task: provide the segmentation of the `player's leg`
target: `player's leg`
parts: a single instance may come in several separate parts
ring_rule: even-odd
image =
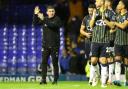
[[[87,63],[85,67],[86,76],[89,80],[90,75],[90,71],[91,61],[91,42],[86,39],[85,40],[85,58],[87,61]]]
[[[108,59],[107,57],[108,62],[108,66],[109,70],[108,68],[109,74],[108,72],[109,76],[108,74],[108,79],[107,83],[111,85],[112,83],[113,74],[114,70],[114,58],[113,57],[109,57]]]
[[[128,86],[128,58],[124,58],[124,62],[125,72],[125,80],[124,85],[127,86]]]
[[[123,52],[122,50],[122,46],[116,45],[115,46],[115,75],[116,79],[113,83],[115,84],[113,85],[121,86],[121,82],[120,78],[121,74],[121,65]]]
[[[125,53],[125,54],[124,58],[125,56],[124,61],[124,63],[125,67],[124,65],[125,69],[125,80],[124,85],[127,86],[128,86],[128,46],[126,46],[124,47]]]
[[[96,57],[91,57],[91,63],[90,74],[90,78],[89,83],[93,82],[92,83],[92,86],[96,86],[98,82],[97,78],[98,76],[97,77],[98,67],[98,62],[97,64],[98,58]]]
[[[106,51],[106,48],[110,45],[106,43],[105,44],[101,44],[101,49],[100,53],[101,51],[100,55],[100,59],[99,59],[101,66],[101,83],[102,83],[101,87],[107,87],[106,84],[106,83],[108,76],[108,71],[107,67],[108,69],[107,63],[107,59],[108,55]]]
[[[106,82],[108,75],[107,65],[107,61],[106,57],[100,57],[100,60],[99,58],[101,65],[101,82],[102,86],[101,84],[102,87],[106,87]]]
[[[89,83],[93,85],[93,86],[97,85],[97,83],[92,81],[95,80],[98,69],[98,63],[97,65],[98,59],[98,51],[99,47],[97,46],[100,46],[96,43],[93,43],[91,46],[91,50],[92,54],[91,57],[92,55],[91,59],[91,63],[90,72],[90,76]]]
[[[111,41],[110,43],[110,47],[108,47],[107,52],[109,56],[107,59],[108,63],[108,71],[109,72],[108,75],[109,73],[108,78],[107,84],[111,85],[113,81],[112,81],[114,69],[114,43],[113,42],[115,41]]]

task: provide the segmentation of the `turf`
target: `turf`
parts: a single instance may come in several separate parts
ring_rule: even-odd
[[[59,81],[57,85],[53,85],[50,83],[49,83],[46,85],[39,85],[39,83],[37,82],[30,82],[32,83],[28,82],[21,83],[15,82],[17,83],[11,82],[5,82],[7,83],[3,82],[0,82],[0,89],[102,89],[99,83],[96,87],[93,87],[88,84],[88,82],[82,81],[76,81],[78,82],[70,81],[66,81],[62,82],[62,80],[60,83]],[[128,87],[122,86],[120,87],[112,85],[110,85],[106,88],[104,89],[128,89]]]

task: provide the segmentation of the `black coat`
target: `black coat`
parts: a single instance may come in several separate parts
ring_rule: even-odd
[[[59,47],[60,43],[60,28],[62,25],[60,18],[57,16],[55,16],[52,18],[45,17],[44,20],[40,20],[37,16],[38,15],[34,15],[33,20],[33,24],[36,25],[40,25],[38,24],[42,25],[43,31],[43,47]]]

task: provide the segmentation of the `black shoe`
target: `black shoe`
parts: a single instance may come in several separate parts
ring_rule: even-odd
[[[53,85],[57,84],[57,81],[53,81],[52,83]]]
[[[122,86],[120,81],[114,81],[114,83],[113,81],[114,85],[118,86]]]
[[[46,81],[42,81],[41,80],[40,85],[46,85],[48,83]]]
[[[122,86],[121,83],[117,83],[117,86]]]
[[[113,81],[113,84],[116,85],[117,85],[117,81]]]
[[[89,82],[89,85],[92,85],[92,82]]]

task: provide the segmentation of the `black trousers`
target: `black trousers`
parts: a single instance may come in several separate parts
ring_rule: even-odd
[[[58,81],[57,80],[59,77],[59,72],[58,59],[59,51],[59,47],[43,47],[42,61],[42,65],[41,63],[42,67],[42,78],[45,82],[46,81],[47,71],[48,59],[51,54],[53,66],[54,71],[53,69],[54,73],[54,81]]]

